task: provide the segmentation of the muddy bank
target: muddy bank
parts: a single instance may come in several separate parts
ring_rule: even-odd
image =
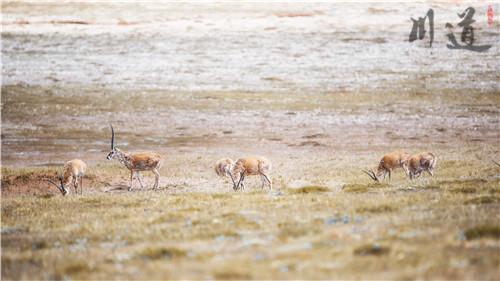
[[[60,164],[71,158],[84,158],[91,164],[103,162],[109,149],[110,134],[109,123],[113,123],[117,132],[117,145],[126,150],[154,150],[167,155],[174,170],[182,170],[182,163],[174,163],[180,159],[189,159],[188,165],[211,166],[212,161],[223,156],[236,157],[248,154],[268,155],[279,159],[310,158],[326,160],[347,156],[365,166],[366,155],[375,155],[396,149],[421,150],[444,150],[451,154],[458,149],[481,149],[481,154],[498,150],[499,127],[499,95],[495,93],[485,94],[442,92],[438,94],[391,94],[379,95],[347,93],[315,94],[306,93],[290,95],[281,93],[187,92],[181,94],[154,90],[130,91],[103,90],[98,88],[67,88],[3,86],[2,91],[2,164],[10,166],[26,166]]]

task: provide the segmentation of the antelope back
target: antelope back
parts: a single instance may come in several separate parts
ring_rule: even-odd
[[[161,168],[162,163],[162,159],[160,155],[156,153],[150,152],[138,152],[130,154],[130,160],[131,168],[135,170],[148,170],[157,169]]]
[[[402,166],[407,164],[410,157],[411,156],[407,153],[403,152],[395,152],[384,155],[382,158],[379,165],[386,169],[393,169],[398,167],[402,167]]]
[[[421,169],[421,160],[422,158],[420,154],[413,154],[415,155],[411,155],[408,161],[408,167],[410,170],[411,171],[416,171],[420,169]]]
[[[263,157],[251,156],[253,157],[247,157],[238,159],[235,165],[235,169],[241,171],[239,172],[244,171],[245,176],[246,175],[256,175],[269,171],[271,167],[270,161]]]
[[[85,162],[79,159],[74,159],[67,162],[66,163],[64,167],[65,173],[66,171],[70,172],[75,175],[82,175],[85,173],[87,166]]]

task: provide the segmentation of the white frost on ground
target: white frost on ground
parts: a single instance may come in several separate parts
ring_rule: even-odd
[[[459,20],[456,14],[462,12],[468,5],[449,3],[295,3],[291,4],[235,3],[214,4],[148,3],[96,3],[88,2],[66,3],[26,3],[17,1],[2,3],[2,85],[17,84],[42,85],[94,85],[116,88],[139,88],[198,91],[230,90],[253,91],[432,91],[447,89],[467,89],[483,91],[497,91],[500,70],[498,15],[492,27],[486,24],[487,3],[472,4],[476,10],[474,27],[477,45],[492,44],[492,48],[484,53],[447,49],[445,22],[449,22],[456,26]],[[430,7],[435,11],[435,36],[433,48],[428,48],[428,32],[424,41],[407,42],[412,23],[410,18],[423,17]],[[89,24],[68,24],[68,21],[81,21]],[[493,9],[497,12],[500,5],[496,4]],[[460,38],[458,26],[455,37]]]

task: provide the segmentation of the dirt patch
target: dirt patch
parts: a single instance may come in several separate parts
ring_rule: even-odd
[[[2,196],[7,197],[26,195],[36,196],[40,198],[50,198],[53,196],[61,195],[60,191],[54,186],[47,181],[49,179],[57,183],[59,182],[58,178],[60,175],[60,169],[50,167],[46,168],[40,167],[42,168],[32,168],[16,169],[2,168],[2,183],[1,188]],[[83,179],[83,187],[85,192],[94,191],[102,191],[101,187],[103,183],[107,181],[111,177],[102,175],[88,174]],[[73,185],[69,187],[71,193],[74,193]]]

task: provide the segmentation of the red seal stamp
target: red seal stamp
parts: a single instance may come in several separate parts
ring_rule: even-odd
[[[493,23],[493,9],[491,5],[489,5],[487,11],[487,21],[488,25],[492,25]]]

